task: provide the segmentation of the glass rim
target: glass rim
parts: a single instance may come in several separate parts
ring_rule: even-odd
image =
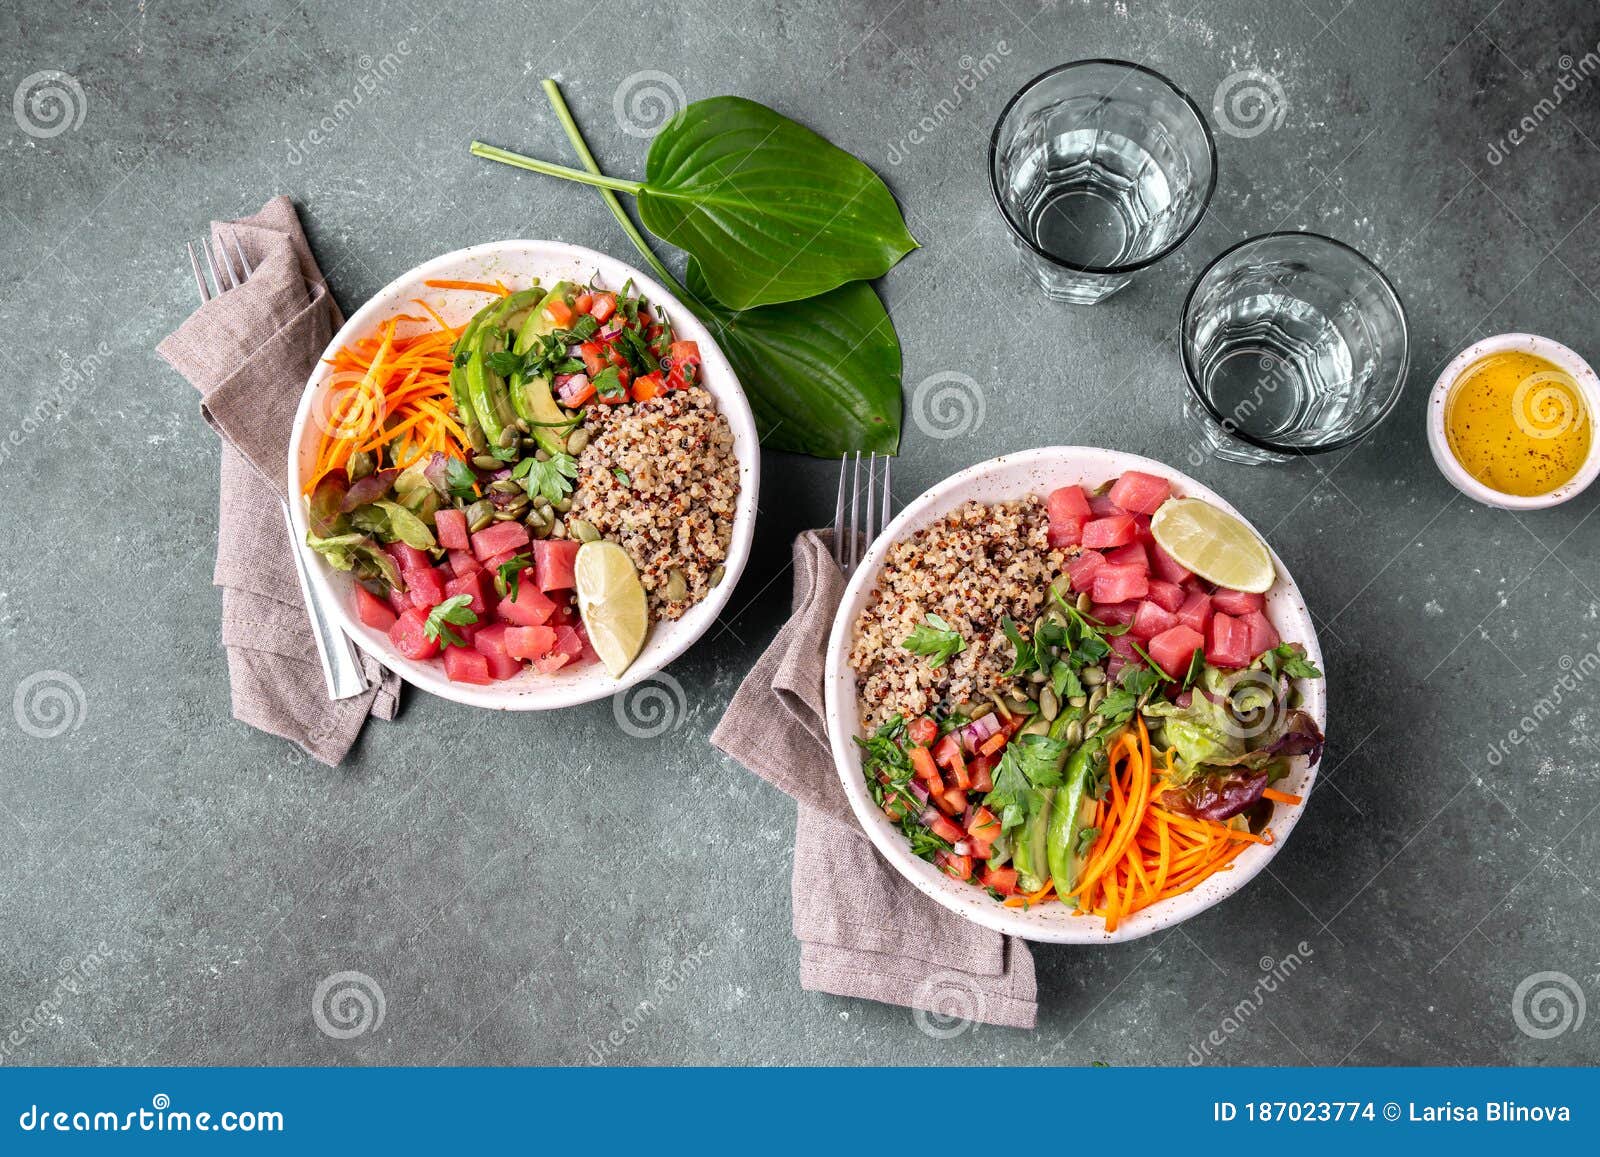
[[[1245,238],[1222,251],[1202,269],[1188,291],[1180,316],[1179,347],[1187,384],[1193,397],[1222,428],[1225,435],[1262,450],[1284,455],[1304,457],[1342,449],[1363,439],[1387,417],[1397,404],[1407,382],[1410,362],[1409,324],[1401,296],[1387,276],[1372,260],[1349,244],[1324,234],[1297,230],[1278,230]],[[1331,441],[1314,445],[1296,445],[1264,439],[1241,431],[1219,412],[1202,391],[1189,346],[1187,331],[1196,296],[1202,283],[1221,262],[1245,247],[1280,238],[1312,239],[1346,252],[1367,268],[1392,301],[1399,324],[1402,345],[1400,366],[1389,396],[1374,415],[1358,429]]]
[[[1214,137],[1202,111],[1190,96],[1165,75],[1141,64],[1113,58],[1088,58],[1057,65],[1042,72],[1023,84],[1011,97],[1002,109],[991,132],[988,154],[988,171],[991,193],[1009,232],[1036,255],[1056,266],[1079,273],[1112,276],[1140,271],[1168,257],[1185,243],[1205,217],[1218,181],[1218,156]],[[996,161],[1001,129],[1012,110],[1023,97],[1047,79],[1071,70],[1096,65],[1108,65],[1144,74],[1162,84],[1191,111],[1204,139],[1210,163],[1210,175],[1195,218],[1169,244],[1150,256],[1136,261],[1104,266],[1085,265],[1058,257],[1041,248],[1017,225],[1002,196],[996,176]]]

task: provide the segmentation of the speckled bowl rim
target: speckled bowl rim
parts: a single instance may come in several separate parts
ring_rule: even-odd
[[[1160,462],[1120,451],[1067,445],[1003,455],[968,468],[939,483],[907,505],[871,547],[845,591],[833,623],[825,664],[825,715],[835,767],[856,818],[880,853],[913,885],[936,902],[981,926],[1034,941],[1081,944],[1109,944],[1137,939],[1188,920],[1235,893],[1262,871],[1288,840],[1304,811],[1317,775],[1304,757],[1296,757],[1282,789],[1305,797],[1306,803],[1276,812],[1271,826],[1275,839],[1271,845],[1253,845],[1235,860],[1231,870],[1216,874],[1190,892],[1159,903],[1123,921],[1115,932],[1107,932],[1101,917],[1077,916],[1061,904],[1046,904],[1030,910],[1007,909],[978,888],[952,879],[911,853],[903,837],[872,802],[865,786],[855,737],[859,727],[856,678],[847,661],[853,622],[867,603],[889,546],[951,512],[969,499],[991,502],[1040,494],[1070,482],[1098,485],[1132,468],[1170,479],[1179,495],[1204,499],[1248,522],[1229,502],[1192,478]],[[1285,640],[1303,643],[1313,663],[1324,666],[1314,624],[1297,584],[1269,544],[1278,579],[1267,597],[1268,613]],[[1326,732],[1326,680],[1306,680],[1301,685],[1303,706]]]
[[[1451,484],[1469,497],[1491,507],[1510,510],[1539,510],[1559,505],[1582,493],[1600,474],[1600,438],[1595,437],[1594,423],[1600,412],[1600,386],[1594,370],[1580,355],[1562,343],[1530,333],[1514,332],[1490,336],[1466,348],[1443,369],[1430,394],[1427,417],[1428,444],[1435,464]],[[1542,357],[1567,371],[1575,379],[1589,409],[1591,424],[1591,445],[1587,459],[1571,479],[1544,495],[1520,496],[1500,492],[1479,481],[1462,466],[1451,450],[1445,428],[1445,412],[1454,384],[1469,366],[1488,355],[1511,351],[1527,353]]]
[[[450,701],[495,711],[551,711],[606,698],[651,678],[689,649],[715,622],[734,591],[749,556],[754,532],[760,476],[759,440],[752,412],[736,374],[706,328],[677,298],[646,273],[598,251],[558,241],[513,239],[473,246],[437,256],[394,279],[351,316],[329,344],[307,382],[295,420],[288,456],[288,482],[296,543],[307,562],[313,584],[340,627],[364,650],[406,681]],[[341,345],[376,328],[415,298],[422,298],[456,325],[488,300],[482,295],[427,288],[424,280],[487,280],[539,276],[547,286],[559,278],[587,280],[596,273],[610,286],[620,286],[630,277],[639,292],[666,311],[680,337],[699,342],[704,385],[730,423],[740,475],[740,488],[724,580],[679,620],[655,622],[642,652],[621,678],[613,678],[597,664],[544,676],[530,669],[509,680],[485,687],[451,682],[437,660],[418,662],[403,658],[385,635],[360,623],[350,611],[352,577],[330,567],[306,545],[306,507],[300,496],[304,468],[314,462],[315,439],[310,418],[314,402],[334,372],[325,362]]]

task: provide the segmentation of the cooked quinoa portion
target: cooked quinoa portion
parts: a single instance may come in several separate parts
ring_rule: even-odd
[[[863,725],[872,730],[897,714],[909,718],[942,704],[951,705],[1018,689],[1018,682],[1005,676],[1016,655],[1000,624],[1006,615],[1019,623],[1032,623],[1042,611],[1050,582],[1063,570],[1065,553],[1047,546],[1047,511],[1041,499],[1031,496],[1023,500],[992,505],[969,502],[940,521],[891,547],[868,606],[857,620],[849,660],[858,677]],[[929,659],[905,649],[901,643],[932,613],[943,619],[965,639],[966,649],[935,670]]]
[[[627,406],[590,406],[584,423],[591,436],[579,459],[572,514],[591,523],[603,537],[621,546],[635,563],[654,618],[676,619],[706,595],[719,580],[729,551],[739,488],[739,468],[730,427],[707,390],[693,386]]]

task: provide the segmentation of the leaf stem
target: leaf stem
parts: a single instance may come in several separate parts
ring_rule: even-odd
[[[688,291],[661,262],[626,212],[619,199],[609,186],[600,185],[600,194],[630,240],[660,279],[679,296],[687,298],[691,296]],[[574,150],[590,176],[604,177],[554,79],[548,78],[543,81],[542,87]]]
[[[544,174],[595,186],[609,191],[614,190],[636,196],[644,187],[642,183],[603,175],[597,168],[588,172],[532,158],[474,140],[470,148],[472,155]]]

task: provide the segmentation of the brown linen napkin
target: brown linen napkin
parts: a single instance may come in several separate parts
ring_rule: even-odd
[[[335,766],[346,756],[369,714],[390,720],[398,705],[399,678],[365,654],[360,657],[372,688],[367,694],[338,702],[329,701],[296,576],[278,496],[285,492],[287,455],[293,421],[307,377],[343,318],[315,262],[291,201],[282,195],[269,201],[259,213],[230,224],[228,241],[236,236],[254,270],[244,284],[208,301],[158,346],[157,352],[202,393],[201,413],[222,439],[219,534],[213,583],[223,588],[222,642],[227,652],[235,719],[296,743],[317,760]],[[213,248],[220,248],[222,223],[212,222]]]
[[[795,799],[799,805],[792,883],[794,935],[800,940],[802,988],[923,1009],[937,1016],[926,1028],[936,1036],[961,1031],[939,1026],[977,1021],[1012,1027],[1033,1028],[1037,1011],[1034,967],[1026,943],[979,927],[927,898],[880,857],[856,821],[834,768],[824,725],[823,674],[828,637],[845,585],[822,532],[802,534],[794,544],[795,587],[791,617],[741,685],[711,738],[713,745]]]

